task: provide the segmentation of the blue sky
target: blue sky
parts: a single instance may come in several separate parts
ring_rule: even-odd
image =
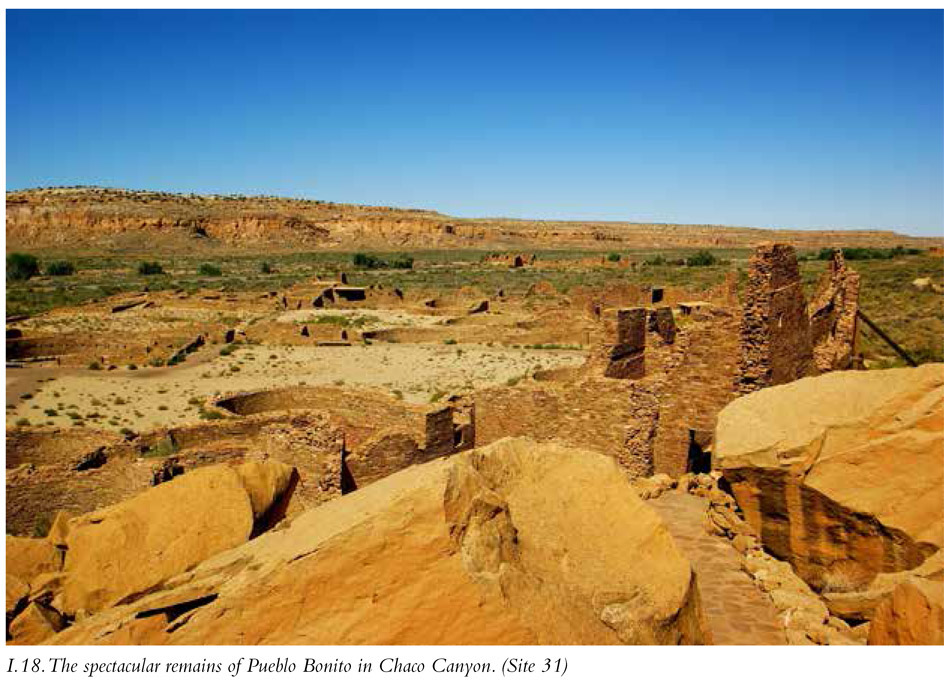
[[[37,11],[7,11],[7,189],[44,185],[88,184],[188,192],[265,193],[358,203],[430,208],[455,215],[709,223],[787,227],[881,227],[930,236],[944,232],[944,67],[941,11],[613,11],[479,12]]]

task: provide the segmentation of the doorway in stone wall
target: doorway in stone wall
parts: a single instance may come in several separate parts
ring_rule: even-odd
[[[687,472],[698,474],[711,472],[711,455],[712,433],[703,430],[689,429],[689,441],[687,461]]]

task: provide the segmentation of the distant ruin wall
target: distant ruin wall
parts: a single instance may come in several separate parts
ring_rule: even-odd
[[[425,440],[424,451],[427,458],[434,458],[449,454],[455,450],[456,437],[453,419],[453,406],[444,407],[427,413],[425,420]]]
[[[616,314],[615,333],[615,339],[609,344],[609,348],[605,351],[607,358],[603,376],[618,379],[633,379],[642,377],[645,373],[645,357],[647,322],[647,312],[645,308],[619,309]]]
[[[649,331],[656,333],[663,342],[669,344],[674,343],[677,331],[677,327],[671,306],[660,307],[649,313]]]

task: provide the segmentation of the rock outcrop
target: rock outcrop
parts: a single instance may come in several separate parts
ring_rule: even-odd
[[[159,587],[164,581],[214,555],[244,543],[251,537],[257,520],[262,519],[288,489],[293,469],[281,463],[266,461],[233,467],[222,465],[201,468],[163,484],[121,503],[72,519],[68,536],[61,610],[70,615],[95,612]]]
[[[281,527],[165,580],[161,589],[84,619],[50,639],[47,643],[357,644],[703,643],[710,639],[703,626],[694,575],[657,515],[638,498],[614,460],[602,455],[524,439],[504,439],[485,448],[411,467],[307,512]]]
[[[294,468],[272,460],[235,466],[219,465],[204,467],[150,489],[123,502],[72,519],[59,514],[46,539],[7,537],[7,632],[14,644],[33,644],[46,639],[69,623],[119,604],[136,601],[151,592],[161,590],[166,580],[221,552],[239,546],[280,519],[297,478]]]
[[[877,608],[869,630],[868,645],[944,645],[944,582],[912,578],[898,585],[895,589]]]
[[[716,464],[721,468],[747,521],[758,533],[765,548],[777,558],[789,561],[800,575],[817,590],[848,592],[864,588],[878,574],[913,569],[944,545],[944,506],[941,493],[944,482],[944,366],[940,364],[886,371],[833,373],[759,391],[735,400],[720,413],[716,438]]]

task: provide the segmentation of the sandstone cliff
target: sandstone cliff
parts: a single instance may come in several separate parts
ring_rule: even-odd
[[[852,246],[939,246],[939,239],[910,237],[889,231],[871,230],[840,231],[772,230],[746,227],[575,221],[535,221],[493,218],[461,220],[432,211],[340,204],[321,201],[270,197],[204,196],[80,187],[23,190],[7,193],[7,245],[12,249],[59,247],[93,249],[177,249],[224,248],[235,249],[352,248],[357,247],[398,248],[484,248],[512,246],[564,247],[592,249],[701,247],[710,248],[748,247],[769,240],[789,242],[801,248],[845,245]]]

